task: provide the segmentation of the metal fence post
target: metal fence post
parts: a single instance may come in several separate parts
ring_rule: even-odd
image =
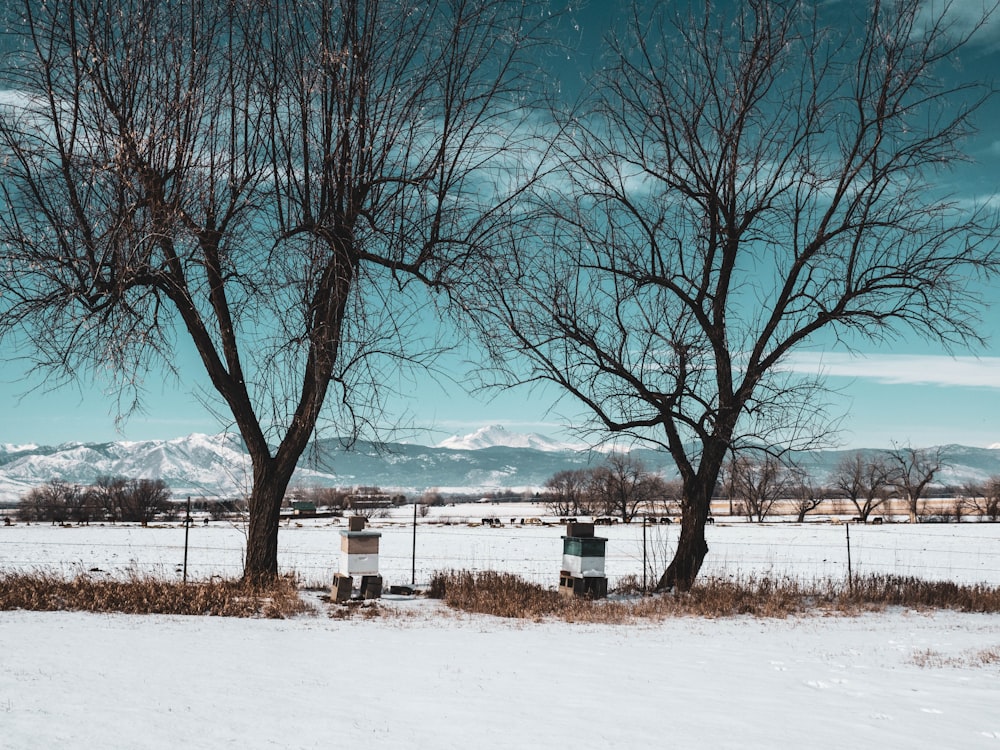
[[[849,531],[850,527],[850,521],[845,524],[847,548],[847,555],[848,577],[849,589],[852,594],[854,589],[853,584],[853,579],[851,555],[850,535]]]
[[[188,550],[189,530],[192,522],[191,513],[191,498],[189,495],[187,498],[186,512],[186,516],[184,521],[185,531],[184,554],[183,559],[183,578],[182,582],[186,585],[187,577],[187,568]]]

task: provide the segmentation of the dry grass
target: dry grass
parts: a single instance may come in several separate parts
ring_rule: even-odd
[[[217,580],[186,584],[135,575],[121,581],[96,579],[84,574],[68,579],[45,573],[0,573],[0,610],[19,609],[41,611],[66,610],[136,614],[206,615],[236,617],[284,618],[306,611],[309,607],[300,599],[295,580],[282,578],[269,586],[254,586],[238,581]]]
[[[966,652],[953,656],[947,655],[933,649],[925,649],[914,652],[909,659],[912,663],[923,668],[981,668],[1000,663],[1000,647],[994,647],[971,652]]]
[[[704,579],[689,592],[642,597],[638,581],[624,579],[610,598],[595,601],[562,595],[556,591],[508,573],[455,571],[435,574],[427,594],[458,611],[537,621],[554,617],[563,621],[622,624],[686,616],[712,618],[745,615],[770,619],[815,613],[852,615],[894,607],[1000,613],[1000,589],[889,576],[858,577],[852,585],[830,581],[806,584],[790,579],[759,578],[731,579]],[[239,581],[217,580],[186,584],[135,575],[125,580],[103,580],[83,574],[69,580],[49,573],[0,573],[0,610],[69,610],[139,614],[167,614],[286,618],[312,609],[300,596],[296,581],[286,577],[269,586],[252,586]],[[329,617],[369,619],[380,618],[388,614],[374,601],[359,606],[335,607]],[[1000,662],[1000,651],[994,649],[975,656],[983,664]],[[934,655],[926,655],[925,661],[932,664]]]
[[[529,582],[513,574],[491,571],[475,573],[464,571],[454,571],[447,573],[438,573],[432,578],[428,592],[431,598],[443,599],[448,606],[463,611],[512,618],[529,618],[534,619],[562,613],[570,602],[557,592]]]
[[[428,595],[444,600],[449,607],[466,612],[533,620],[553,618],[576,622],[624,623],[684,616],[713,618],[746,615],[769,618],[815,613],[858,614],[894,606],[918,609],[949,609],[979,612],[1000,612],[1000,590],[987,587],[928,582],[911,578],[877,577],[856,580],[853,590],[843,583],[828,581],[809,585],[790,579],[755,578],[741,579],[705,579],[688,592],[645,597],[636,595],[634,581],[626,580],[613,597],[597,601],[566,597],[553,590],[506,573],[492,572],[475,573],[459,571],[435,574]]]
[[[376,600],[371,601],[352,601],[345,604],[336,604],[331,606],[328,611],[328,615],[331,619],[342,620],[359,619],[370,620],[381,618],[385,613]],[[329,604],[330,600],[327,598],[325,601]],[[394,617],[396,613],[393,612]]]
[[[708,581],[685,594],[638,598],[632,594],[632,585],[628,584],[626,594],[596,601],[564,595],[511,574],[488,571],[479,573],[461,572],[438,573],[432,581],[428,596],[443,599],[448,606],[463,611],[504,617],[538,620],[554,616],[567,621],[620,623],[687,615],[718,617],[746,614],[763,617],[781,617],[804,611],[809,597],[793,582],[776,582],[767,578],[741,582],[716,580]]]
[[[899,606],[917,609],[949,609],[966,612],[995,613],[1000,612],[1000,589],[983,585],[964,585],[951,582],[925,581],[913,577],[873,576],[855,578],[853,587],[840,594],[843,601],[860,605],[878,604],[884,606]]]

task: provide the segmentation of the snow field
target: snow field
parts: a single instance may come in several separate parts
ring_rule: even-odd
[[[1000,524],[981,523],[862,526],[853,525],[773,523],[762,524],[719,523],[706,529],[710,551],[702,573],[711,576],[771,576],[795,578],[806,582],[847,577],[849,534],[851,565],[855,574],[886,574],[1000,586]],[[121,525],[60,527],[43,524],[0,527],[0,569],[43,570],[69,575],[90,571],[115,576],[132,572],[170,578],[183,573],[185,531],[181,523],[146,526]],[[503,570],[555,588],[561,563],[563,525],[510,525],[510,519],[526,517],[495,506],[474,506],[465,512],[479,516],[419,519],[416,527],[415,582],[426,583],[436,570]],[[297,574],[302,583],[326,586],[339,568],[342,524],[336,519],[306,519],[283,522],[279,534],[279,564],[282,571]],[[188,530],[188,578],[237,577],[242,573],[245,530],[240,523],[214,522]],[[409,584],[414,576],[414,532],[412,521],[399,512],[395,518],[376,519],[369,528],[380,532],[379,567],[386,584]],[[597,527],[597,535],[608,538],[605,570],[612,587],[625,576],[635,576],[641,581],[643,573],[643,527],[637,524]],[[672,555],[679,528],[672,524],[646,527],[645,553],[648,580],[661,572]],[[506,525],[500,529],[472,524],[484,517],[500,517]]]
[[[1000,748],[1000,669],[998,665],[921,668],[913,658],[929,649],[955,659],[1000,642],[997,617],[946,613],[916,615],[896,612],[852,618],[672,620],[650,626],[623,627],[520,623],[446,614],[427,601],[414,602],[425,614],[345,621],[319,616],[283,621],[20,612],[0,612],[5,647],[0,669],[0,735],[7,750],[53,747],[165,750],[179,747],[460,749],[475,748],[861,748]]]
[[[431,599],[385,596],[377,619],[331,617],[325,605],[312,614],[283,621],[74,613],[0,612],[0,747],[9,750],[61,747],[142,750],[241,748],[386,748],[391,750],[681,747],[734,748],[1000,748],[1000,658],[1000,616],[892,611],[855,617],[677,619],[626,626],[523,622],[454,613]],[[19,524],[0,528],[0,568],[124,575],[131,571],[179,578],[185,529],[174,525],[62,527]],[[1000,524],[850,527],[854,570],[1000,583]],[[498,516],[508,524],[496,530],[449,518],[453,525],[417,524],[417,581],[424,582],[435,569],[504,569],[555,587],[561,556],[562,526],[509,526],[512,512],[476,505],[468,518]],[[718,524],[709,528],[709,574],[839,576],[846,574],[846,529],[828,524]],[[307,581],[327,583],[339,563],[341,525],[318,519],[288,522],[280,531],[281,567]],[[217,522],[189,529],[189,577],[239,576],[245,535],[241,527]],[[380,566],[388,584],[410,582],[413,530],[402,513],[373,523],[381,536]],[[597,532],[608,538],[609,576],[642,575],[642,527],[618,525]],[[669,553],[677,527],[647,528],[647,552]]]

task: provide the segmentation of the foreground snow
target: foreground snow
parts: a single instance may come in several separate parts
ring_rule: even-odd
[[[457,615],[428,600],[385,597],[380,618],[339,620],[325,604],[311,615],[285,621],[0,611],[0,748],[11,750],[57,747],[116,749],[238,748],[654,748],[1000,748],[1000,616],[893,612],[854,618],[816,616],[786,620],[688,618],[626,627],[521,622]],[[404,517],[382,520],[380,563],[388,584],[409,582],[415,564],[418,582],[446,567],[506,570],[555,586],[564,528],[508,523],[531,509],[477,507],[439,510],[438,525],[420,524],[414,562],[412,530]],[[185,531],[179,526],[58,527],[21,524],[0,528],[0,567],[115,576],[133,571],[180,578]],[[1000,584],[1000,524],[860,527],[850,529],[854,570]],[[846,572],[846,528],[822,524],[720,525],[710,528],[707,572],[841,578]],[[281,567],[312,583],[329,581],[339,562],[340,526],[320,519],[281,527]],[[190,529],[189,572],[195,577],[239,575],[245,541],[241,527],[217,523]],[[642,571],[642,528],[603,527],[609,539],[608,575],[614,579]],[[671,552],[676,528],[647,529],[649,553],[660,561]],[[502,529],[469,526],[466,521],[493,515],[506,517]]]
[[[4,652],[0,667],[0,745],[9,750],[48,747],[103,748],[462,748],[771,748],[775,747],[1000,748],[1000,663],[970,666],[969,659],[985,647],[1000,648],[1000,618],[981,615],[889,613],[853,618],[674,620],[650,626],[609,627],[555,623],[527,624],[444,613],[435,601],[386,600],[382,608],[403,613],[372,620],[335,620],[321,614],[284,621],[18,612],[0,613]],[[918,666],[929,650],[952,666]]]

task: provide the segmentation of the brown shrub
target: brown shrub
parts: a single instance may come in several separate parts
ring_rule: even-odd
[[[134,575],[123,581],[95,579],[85,574],[69,579],[46,573],[0,573],[0,610],[22,609],[39,611],[70,610],[135,614],[165,614],[281,618],[300,613],[309,607],[301,600],[294,580],[284,577],[267,586],[255,586],[238,581],[214,580],[187,584]]]
[[[579,622],[623,623],[683,616],[716,618],[744,615],[773,618],[816,612],[852,614],[895,606],[921,609],[942,608],[980,612],[1000,612],[1000,590],[984,586],[927,582],[916,579],[879,576],[855,580],[853,588],[842,582],[826,581],[806,585],[793,579],[758,578],[704,579],[688,592],[650,596],[633,596],[634,581],[626,582],[624,596],[620,585],[618,594],[607,599],[593,601],[586,599],[565,597],[553,590],[506,573],[453,571],[434,575],[428,594],[444,600],[449,607],[466,612],[535,620],[550,617]]]
[[[1000,589],[980,584],[967,585],[938,581],[927,581],[911,577],[873,575],[854,579],[853,586],[841,594],[842,601],[864,605],[900,606],[918,609],[949,609],[967,612],[993,613],[1000,612]]]
[[[428,593],[429,597],[442,599],[452,608],[468,612],[493,615],[501,617],[537,619],[558,613],[565,606],[565,600],[557,592],[527,581],[513,574],[491,571],[475,573],[464,571],[455,571],[446,573],[438,573],[432,578]]]
[[[803,594],[795,582],[777,582],[767,578],[742,582],[711,579],[684,594],[649,597],[615,597],[597,600],[569,597],[511,574],[489,571],[477,573],[455,571],[435,574],[428,595],[444,600],[449,607],[466,612],[535,620],[547,617],[556,617],[569,621],[621,623],[642,619],[652,619],[685,615],[716,617],[746,614],[768,617],[783,617],[803,609]]]
[[[428,596],[444,600],[448,607],[465,612],[531,620],[555,618],[567,621],[617,624],[682,616],[715,618],[744,615],[773,618],[820,612],[850,615],[892,606],[919,609],[951,609],[969,612],[1000,613],[1000,589],[985,586],[923,581],[912,577],[876,576],[855,579],[852,586],[831,580],[807,585],[792,579],[755,578],[705,579],[686,593],[638,596],[635,581],[628,581],[610,598],[594,601],[567,596],[509,573],[453,571],[437,573],[431,580]],[[69,580],[49,573],[0,573],[0,610],[72,610],[137,614],[167,614],[283,618],[309,610],[292,578],[283,578],[268,586],[253,586],[240,581],[214,580],[187,584],[134,575],[125,581],[102,580],[83,574]],[[338,612],[330,617],[382,617],[383,611],[374,603],[369,607]],[[998,661],[996,649],[982,652],[983,663]]]

